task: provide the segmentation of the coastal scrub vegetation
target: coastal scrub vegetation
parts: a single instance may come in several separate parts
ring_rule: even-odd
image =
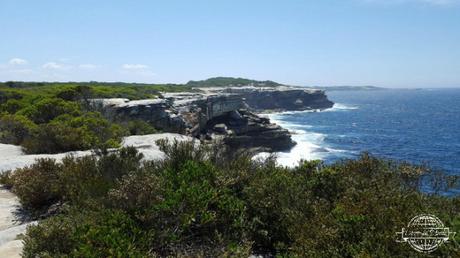
[[[21,82],[0,83],[0,143],[21,145],[26,153],[53,153],[94,148],[118,147],[122,136],[137,134],[147,134],[156,132],[155,128],[143,121],[134,120],[128,121],[121,121],[103,116],[97,109],[90,104],[90,98],[124,98],[133,99],[156,98],[160,91],[181,91],[189,88],[181,85],[158,85],[111,83],[43,83]]]
[[[24,238],[23,257],[162,257],[166,256],[189,257],[248,257],[252,254],[268,254],[280,257],[424,257],[404,244],[395,243],[396,235],[412,217],[421,213],[435,214],[453,231],[460,232],[460,198],[421,192],[422,185],[446,186],[446,179],[429,169],[377,158],[364,153],[356,160],[344,160],[328,165],[318,161],[304,161],[294,168],[279,167],[273,158],[254,160],[248,154],[231,152],[219,145],[197,145],[191,142],[173,142],[159,141],[159,147],[167,155],[163,161],[142,161],[142,155],[133,148],[123,148],[114,152],[100,151],[92,156],[77,158],[69,156],[60,163],[47,159],[38,160],[34,165],[2,175],[1,182],[11,188],[27,211],[42,218],[37,225],[29,226]],[[455,242],[441,246],[436,255],[446,257],[459,257],[460,247]],[[454,240],[460,242],[458,234]]]
[[[91,99],[100,98],[124,98],[132,100],[155,98],[159,96],[161,92],[171,92],[194,91],[193,87],[224,86],[237,86],[253,84],[257,85],[276,86],[280,84],[270,81],[260,81],[238,78],[217,77],[202,81],[192,81],[186,84],[143,84],[137,83],[69,82],[65,83],[57,82],[11,82],[0,83],[0,143],[21,145],[26,153],[54,153],[95,148],[118,147],[122,136],[137,134],[148,134],[156,132],[155,128],[142,120],[122,121],[102,116],[99,109],[91,104]]]

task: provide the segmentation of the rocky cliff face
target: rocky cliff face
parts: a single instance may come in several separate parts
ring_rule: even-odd
[[[150,99],[134,101],[130,101],[127,99],[92,99],[93,107],[101,109],[104,115],[114,120],[135,119],[143,120],[151,124],[158,129],[170,132],[179,133],[185,133],[188,126],[189,126],[183,118],[179,114],[178,110],[172,107],[171,103],[164,99]]]
[[[288,130],[282,128],[278,125],[271,123],[269,119],[261,117],[247,110],[235,110],[209,120],[203,132],[207,139],[223,138],[226,144],[233,148],[237,148],[256,149],[262,151],[283,151],[288,150],[295,145]]]
[[[230,94],[239,96],[244,99],[250,108],[256,111],[265,111],[269,110],[274,111],[297,111],[313,109],[324,109],[331,108],[334,103],[327,98],[325,91],[321,90],[282,86],[278,87],[267,87],[263,88],[257,87],[250,86],[246,87],[213,88],[201,88],[202,91],[218,94]]]
[[[102,108],[105,114],[114,119],[141,119],[164,131],[173,132],[190,135],[205,140],[221,139],[230,146],[236,148],[255,148],[267,151],[281,151],[290,149],[296,143],[292,141],[290,132],[271,122],[266,118],[259,117],[255,112],[259,111],[274,110],[278,111],[289,110],[323,109],[332,107],[333,103],[329,101],[323,91],[283,87],[262,89],[253,87],[241,87],[239,88],[211,88],[201,89],[197,92],[167,93],[163,94],[162,98],[156,99],[133,101],[125,99],[99,99],[93,100],[93,105]]]
[[[295,111],[313,109],[322,109],[331,108],[333,104],[322,91],[316,91],[308,92],[304,90],[291,90],[289,91],[283,91],[265,92],[261,91],[248,93],[242,95],[246,100],[247,104],[251,107],[257,110],[277,110],[282,111],[286,110],[291,111]]]

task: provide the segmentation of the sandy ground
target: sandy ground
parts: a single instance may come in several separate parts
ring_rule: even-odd
[[[29,223],[22,224],[15,219],[14,212],[19,208],[19,203],[17,197],[9,191],[4,189],[0,189],[0,257],[19,257],[22,249],[22,241],[18,239],[18,235],[25,232],[26,228]]]
[[[18,199],[13,193],[0,186],[0,258],[13,257],[19,257],[22,250],[22,242],[17,236],[24,233],[28,224],[37,222],[22,223],[18,222],[14,214],[20,206]],[[33,164],[37,158],[52,158],[59,161],[67,155],[72,155],[79,157],[92,154],[92,151],[81,151],[53,154],[27,155],[23,153],[20,146],[4,144],[0,144],[0,173],[5,171],[23,167]],[[160,151],[158,147],[155,143],[156,140],[163,139],[183,141],[193,140],[193,138],[182,135],[169,133],[156,134],[139,136],[130,136],[123,139],[122,146],[132,146],[137,148],[140,152],[144,154],[144,160],[154,160],[164,158],[164,153]]]

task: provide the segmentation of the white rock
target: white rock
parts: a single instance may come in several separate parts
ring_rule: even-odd
[[[13,213],[18,207],[19,205],[18,198],[8,190],[0,188],[0,232],[14,225],[13,221],[15,220]],[[1,241],[1,235],[0,237],[0,243]]]
[[[80,157],[90,155],[94,152],[90,150],[84,151],[77,151],[54,154],[36,154],[30,155],[24,154],[20,146],[5,144],[0,144],[0,174],[5,171],[20,168],[31,165],[39,158],[51,158],[59,161],[68,155],[72,155],[75,157]],[[179,141],[190,141],[194,138],[178,134],[168,133],[163,133],[159,134],[154,134],[138,136],[129,136],[124,138],[122,142],[122,147],[131,146],[137,147],[140,152],[144,154],[144,159],[147,160],[162,159],[164,155],[155,143],[156,140],[163,139],[167,139],[172,142],[175,139]]]
[[[101,98],[99,99],[91,99],[90,101],[93,103],[98,103],[103,105],[104,106],[120,105],[123,104],[130,101],[128,100],[130,99],[122,98]]]
[[[12,170],[23,167],[28,166],[35,163],[36,159],[43,158],[51,158],[61,161],[66,155],[74,155],[75,157],[79,157],[88,155],[92,154],[92,151],[78,151],[70,152],[55,154],[36,154],[28,155],[23,153],[20,146],[5,144],[0,144],[0,173],[8,170]]]
[[[0,251],[1,257],[16,258],[20,258],[23,246],[22,240],[12,240],[14,241],[10,241],[0,246]]]
[[[15,218],[13,213],[19,206],[18,198],[10,192],[4,189],[0,189],[0,257],[19,257],[22,250],[22,240],[17,240],[17,236],[25,232],[26,228],[29,224],[34,224],[37,222],[32,222],[24,224],[17,222]]]
[[[170,133],[163,133],[161,134],[155,134],[136,136],[130,136],[125,138],[122,143],[123,147],[131,146],[136,147],[144,156],[144,160],[156,160],[164,158],[164,153],[160,151],[159,147],[155,144],[156,140],[165,139],[171,142],[175,140],[180,141],[191,141],[195,138],[178,134]]]
[[[19,257],[22,250],[22,241],[17,240],[17,235],[24,233],[28,224],[38,222],[32,222],[25,224],[18,224],[15,220],[14,213],[20,205],[17,197],[9,191],[0,188],[0,257]],[[46,154],[30,155],[24,154],[20,146],[5,144],[0,144],[0,173],[9,170],[20,168],[31,165],[39,158],[52,158],[59,161],[68,155],[72,155],[76,157],[80,157],[93,154],[91,150],[70,152],[55,154]],[[190,141],[194,138],[178,134],[166,133],[156,134],[138,136],[131,136],[123,138],[122,147],[132,146],[137,148],[144,156],[144,160],[154,160],[164,158],[164,153],[160,151],[155,142],[160,139],[166,139],[170,141]]]
[[[146,106],[147,105],[151,105],[164,103],[167,102],[163,99],[145,99],[141,100],[137,100],[131,101],[116,105],[116,106],[121,107],[130,107],[142,105]]]

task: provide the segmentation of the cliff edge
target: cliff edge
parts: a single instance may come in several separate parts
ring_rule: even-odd
[[[127,99],[93,99],[93,105],[100,108],[109,119],[122,120],[127,118],[144,120],[161,130],[189,135],[198,138],[203,141],[209,141],[219,139],[234,148],[246,148],[267,151],[287,151],[295,145],[288,130],[282,128],[278,125],[271,123],[269,119],[258,116],[257,112],[278,111],[294,111],[331,108],[334,103],[330,101],[323,90],[306,89],[285,86],[267,87],[245,86],[241,87],[217,87],[195,88],[190,92],[162,93],[161,98],[131,101]]]

